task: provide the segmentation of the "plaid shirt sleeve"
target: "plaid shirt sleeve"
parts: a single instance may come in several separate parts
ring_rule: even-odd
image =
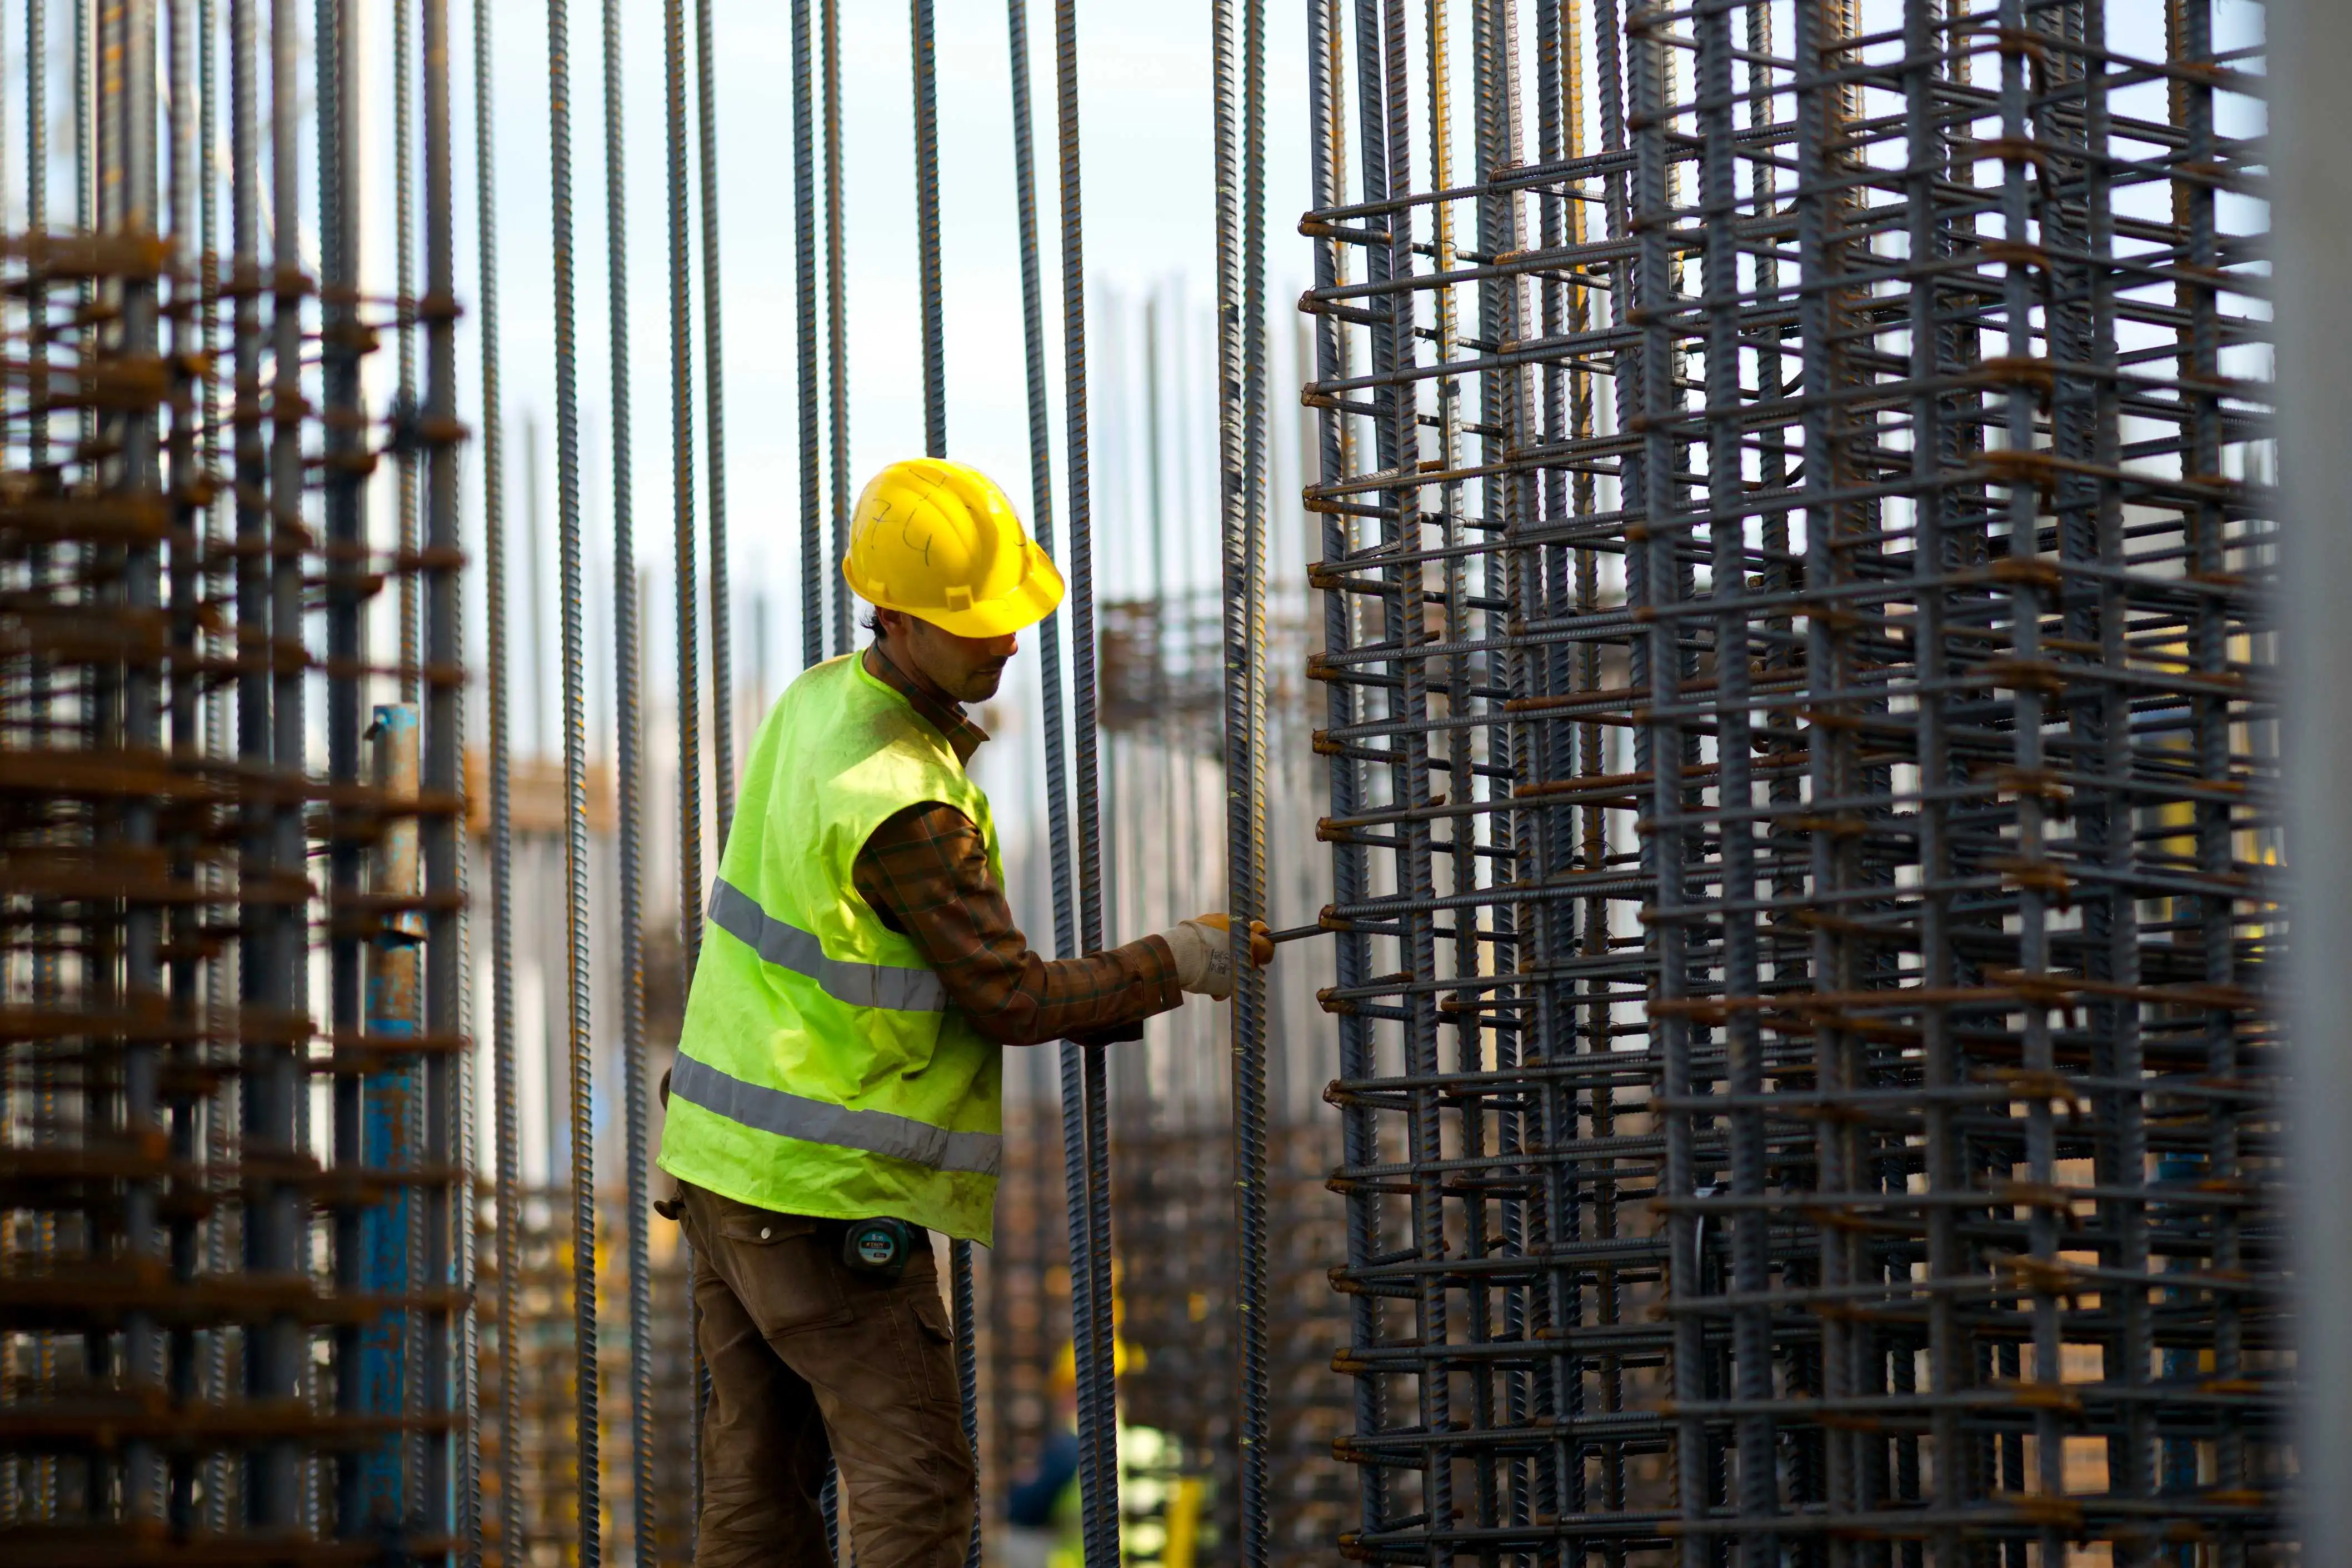
[[[908,936],[940,975],[949,996],[983,1035],[1005,1046],[1034,1045],[1135,1023],[1182,1002],[1171,952],[1156,934],[1111,950],[1066,960],[1047,961],[1030,950],[989,867],[982,837],[971,820],[950,805],[934,803],[906,808],[875,829],[853,866],[855,888],[887,924]]]

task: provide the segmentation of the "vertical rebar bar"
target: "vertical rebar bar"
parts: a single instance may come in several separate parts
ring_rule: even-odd
[[[1066,486],[1070,510],[1069,582],[1073,693],[1072,732],[1079,952],[1096,952],[1104,942],[1097,752],[1095,611],[1076,23],[1074,0],[1055,0],[1056,116],[1061,215]],[[1086,1500],[1088,1568],[1117,1561],[1119,1532],[1107,1082],[1101,1047],[1080,1052],[1086,1164],[1083,1248],[1074,1249],[1073,1267],[1089,1277],[1085,1310],[1092,1321],[1087,1339],[1078,1342],[1082,1445],[1092,1449],[1096,1488]]]
[[[1094,1270],[1088,1266],[1090,1196],[1084,1049],[1066,1040],[1059,1047],[1060,1120],[1080,1450],[1077,1479],[1086,1518],[1088,1568],[1099,1568],[1099,1531],[1093,1521],[1102,1486],[1102,1446],[1096,1438],[1102,1413],[1093,1375],[1097,1361]],[[1032,471],[1033,534],[1048,555],[1055,553],[1049,396],[1047,389],[1042,271],[1034,169],[1034,132],[1025,0],[1007,0],[1017,209],[1022,245],[1024,344]],[[1057,957],[1081,952],[1073,851],[1059,612],[1038,626],[1049,856]]]
[[[324,591],[328,655],[335,667],[327,682],[326,745],[330,782],[346,791],[357,784],[361,767],[362,552],[365,546],[363,428],[359,321],[357,119],[352,101],[351,52],[356,48],[356,17],[342,0],[320,0],[315,8],[314,88],[318,106],[320,352],[326,422],[323,484],[329,557]],[[338,922],[330,943],[330,1019],[338,1033],[356,1034],[368,1025],[362,994],[362,921],[356,916],[365,847],[349,833],[336,833],[328,849],[331,902],[351,913]],[[392,1342],[399,1322],[388,1315],[372,1323],[346,1321],[333,1334],[335,1398],[339,1414],[356,1421],[378,1415],[397,1394],[402,1373]],[[406,1226],[406,1205],[395,1198],[371,1211],[347,1205],[331,1215],[337,1285],[352,1295],[404,1290],[404,1257],[394,1263],[389,1230]],[[335,1534],[356,1537],[404,1512],[394,1438],[335,1456]],[[384,1135],[404,1095],[396,1071],[339,1075],[332,1082],[332,1158],[338,1167],[357,1168],[389,1140]]]
[[[795,316],[800,456],[799,486],[803,606],[803,666],[814,666],[826,655],[826,617],[823,612],[827,562],[824,551],[818,421],[814,89],[811,74],[810,0],[793,0],[792,12]],[[828,240],[837,221],[832,181],[832,143],[838,139],[839,126],[827,117]]]
[[[487,764],[492,926],[492,1063],[494,1099],[494,1265],[499,1284],[496,1335],[499,1358],[498,1542],[502,1568],[523,1558],[522,1457],[518,1440],[521,1406],[517,1333],[520,1194],[514,985],[514,900],[511,771],[512,706],[508,636],[507,552],[499,326],[493,30],[489,0],[474,0],[475,174],[477,187],[478,312],[481,358],[482,492],[489,735]]]
[[[582,593],[582,542],[572,195],[570,68],[567,0],[549,0],[548,17],[554,289],[563,732],[571,1185],[577,1473],[574,1489],[580,1564],[591,1568],[601,1561],[595,1200],[593,1158],[593,1044],[591,1039],[586,733],[582,686],[584,656]]]
[[[1051,413],[1047,381],[1040,238],[1034,178],[1034,128],[1025,0],[1008,0],[1007,9],[1017,216],[1021,243],[1024,345],[1034,536],[1050,556],[1055,550],[1051,462]],[[1092,1510],[1099,1508],[1101,1449],[1095,1436],[1101,1415],[1091,1373],[1097,1363],[1093,1270],[1087,1267],[1089,1193],[1082,1047],[1065,1040],[1059,1047],[1060,1118],[1074,1359],[1076,1366],[1079,1433],[1078,1484],[1088,1523],[1087,1558],[1089,1568],[1099,1568]],[[1038,635],[1048,849],[1057,957],[1080,952],[1075,880],[1059,612],[1040,623]]]
[[[1235,1207],[1239,1248],[1236,1307],[1240,1563],[1261,1568],[1268,1553],[1267,1455],[1269,1438],[1265,1172],[1265,979],[1253,963],[1243,962],[1254,923],[1265,911],[1263,584],[1264,577],[1263,8],[1257,0],[1239,0],[1244,18],[1236,29],[1233,0],[1213,7],[1217,250],[1224,752],[1226,796],[1227,908],[1238,968],[1230,1016]]]
[[[910,0],[916,218],[919,272],[919,304],[923,370],[925,449],[929,457],[943,458],[947,456],[943,309],[939,195],[939,161],[935,48],[932,0]]]
[[[619,0],[606,0],[603,10],[610,395],[613,439],[614,682],[616,736],[619,950],[617,1010],[621,1037],[626,1203],[626,1284],[629,1342],[632,1549],[639,1565],[656,1561],[660,1508],[656,1492],[650,1183],[650,1090],[645,1023],[640,769],[642,742],[638,607],[634,540],[634,489],[625,170],[625,98],[621,54],[623,16]],[[673,121],[680,111],[677,63],[673,57],[669,86]],[[673,165],[683,141],[673,122]],[[674,0],[665,16],[675,33],[677,6]],[[674,191],[670,215],[674,226],[681,218]]]
[[[230,472],[223,435],[224,325],[220,237],[220,18],[215,0],[198,0],[196,14],[196,145],[190,173],[197,182],[198,330],[194,340],[205,367],[200,382],[202,438],[195,462],[215,489],[204,507],[199,592],[217,607],[209,651],[216,657],[233,646],[235,580],[226,527],[231,510],[220,483]],[[225,944],[205,960],[204,980],[211,1062],[226,1069],[235,1063],[229,1026],[234,986]],[[210,1193],[226,1198],[236,1095],[234,1084],[224,1079],[205,1104],[205,1156]],[[208,760],[232,756],[231,682],[215,679],[205,694],[200,750]],[[207,1457],[197,1475],[205,1494],[202,1526],[218,1534],[229,1528],[231,1455],[222,1450]],[[205,1337],[200,1397],[223,1405],[230,1398],[229,1325],[215,1321]],[[202,1268],[217,1276],[230,1268],[229,1224],[225,1204],[204,1224]],[[46,111],[46,46],[27,49],[28,118]],[[39,233],[46,225],[46,171],[27,167],[26,231]],[[27,423],[35,464],[47,453],[47,413],[37,413]],[[215,865],[208,877],[219,910],[227,894],[227,867]],[[28,42],[43,30],[41,0],[26,0]],[[28,331],[37,375],[44,363],[46,335],[33,323]],[[28,163],[47,161],[45,134],[28,136]],[[35,1483],[45,1496],[50,1484],[44,1463]]]
[[[681,982],[688,989],[699,947],[703,908],[700,691],[697,591],[699,574],[694,521],[693,363],[683,0],[665,0],[666,114],[669,206],[668,248],[671,342],[672,450],[677,647],[676,694],[678,748],[679,922],[685,965]]]
[[[1007,0],[1016,203],[1021,257],[1028,443],[1031,459],[1032,534],[1048,556],[1055,553],[1050,395],[1047,384],[1042,274],[1034,159],[1034,130],[1025,0]],[[1046,791],[1046,808],[1056,956],[1068,957],[1078,952],[1070,850],[1067,754],[1059,614],[1039,623],[1039,661]],[[1064,1059],[1074,1062],[1075,1047],[1064,1045]]]
[[[269,21],[272,296],[269,353],[273,374],[267,470],[269,544],[266,586],[271,674],[266,721],[271,762],[281,775],[302,770],[306,734],[302,679],[303,638],[301,363],[303,355],[300,300],[308,287],[300,264],[300,180],[297,112],[299,26],[294,0],[272,0]],[[260,1093],[244,1119],[249,1136],[291,1158],[305,1153],[308,1100],[307,1047],[285,1042],[258,1075]],[[249,1218],[248,1268],[290,1273],[307,1259],[310,1219],[291,1182],[264,1198],[272,1212]],[[258,946],[268,969],[263,1005],[291,1015],[306,1003],[307,908],[287,905],[266,914],[273,940]],[[308,1381],[307,1335],[292,1313],[275,1315],[259,1347],[247,1342],[248,1390],[254,1397],[296,1398]],[[267,1519],[288,1527],[310,1521],[306,1457],[296,1442],[281,1438],[270,1473],[260,1482]],[[277,805],[268,826],[269,867],[292,875],[308,861],[298,804]]]
[[[163,699],[171,750],[184,758],[203,755],[206,703],[196,664],[206,508],[200,489],[199,424],[209,416],[202,377],[192,377],[169,398],[169,427],[163,482],[175,499],[165,584],[171,619],[170,684]],[[164,92],[169,181],[154,226],[171,254],[169,353],[192,366],[208,342],[202,262],[191,243],[197,236],[193,142],[198,87],[193,55],[194,0],[168,0],[166,35],[158,61]],[[195,933],[203,910],[184,909],[171,911],[166,979],[175,1016],[194,1031],[210,1032]],[[163,1381],[170,1398],[184,1403],[203,1394],[197,1336],[193,1325],[173,1325],[164,1348]],[[199,1159],[205,1104],[200,1096],[181,1092],[168,1099],[169,1142],[173,1160],[192,1168]],[[199,1469],[194,1455],[176,1454],[167,1458],[163,1514],[173,1529],[194,1527]],[[164,1243],[172,1277],[184,1284],[194,1280],[203,1263],[199,1217],[183,1215],[171,1217]],[[173,874],[203,889],[208,879],[195,866],[194,836],[184,827],[171,831]],[[198,1039],[173,1046],[173,1064],[185,1068],[205,1065],[205,1046]],[[5,1470],[13,1502],[17,1465],[12,1455]],[[5,211],[5,158],[0,158],[0,211]]]
[[[822,86],[821,117],[824,129],[827,363],[828,466],[833,544],[829,560],[835,566],[846,557],[850,520],[849,416],[846,351],[846,288],[843,204],[842,123],[839,62],[840,0],[818,0]],[[832,584],[830,634],[824,649],[836,656],[853,650],[852,600],[844,584],[828,572]]]
[[[714,15],[716,0],[696,0],[697,105],[698,133],[706,479],[707,489],[711,706],[710,719],[714,837],[722,849],[732,821],[735,799],[734,686],[732,678],[731,600],[727,520],[723,331]]]
[[[393,417],[397,421],[413,423],[416,415],[416,351],[413,216],[413,16],[407,4],[393,5],[393,163],[396,375]],[[404,434],[394,440],[396,545],[403,556],[414,556],[419,543],[419,491],[414,440]],[[418,701],[419,605],[415,574],[403,572],[397,593],[397,652],[401,702]]]

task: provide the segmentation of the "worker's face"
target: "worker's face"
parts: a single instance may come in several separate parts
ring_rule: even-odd
[[[992,697],[998,690],[1004,668],[1018,648],[1015,634],[986,637],[964,637],[901,612],[879,611],[879,623],[888,639],[891,657],[957,702],[978,702]]]

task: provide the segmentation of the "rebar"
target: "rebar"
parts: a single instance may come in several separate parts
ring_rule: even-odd
[[[849,438],[846,352],[846,288],[843,213],[842,125],[839,52],[839,0],[818,0],[824,157],[827,397],[832,561],[846,558],[851,515],[848,464]],[[826,650],[835,655],[850,652],[854,642],[850,595],[835,582]]]
[[[1077,1404],[1079,1486],[1087,1568],[1102,1568],[1104,1542],[1100,1521],[1106,1462],[1100,1433],[1113,1417],[1097,1388],[1097,1371],[1112,1348],[1097,1342],[1104,1319],[1096,1310],[1096,1273],[1089,1264],[1092,1203],[1083,1047],[1065,1040],[1058,1048],[1059,1105],[1070,1322]],[[1034,128],[1025,0],[1008,0],[1007,12],[1017,217],[1021,242],[1025,377],[1032,471],[1032,534],[1048,556],[1055,554],[1051,438],[1039,226],[1034,179]],[[1074,865],[1069,767],[1070,738],[1066,728],[1059,613],[1039,623],[1038,640],[1049,867],[1057,957],[1072,957],[1082,950]]]
[[[300,396],[289,403],[280,395],[289,384],[299,394],[304,345],[301,297],[310,287],[301,271],[299,121],[291,88],[298,79],[299,20],[292,0],[272,0],[269,26],[272,94],[269,123],[273,270],[270,350],[272,378],[268,467],[271,554],[267,586],[270,631],[285,643],[302,641],[304,576],[299,550],[307,529],[300,503],[305,463]],[[265,1140],[296,1161],[311,1148],[307,1042],[287,1042],[294,1047],[277,1053],[268,1110],[247,1122],[266,1128]],[[300,766],[308,737],[305,683],[292,661],[273,662],[268,716],[273,761],[284,771]],[[309,1015],[306,910],[282,909],[271,960],[290,972],[270,986],[286,1016]],[[312,1250],[315,1215],[296,1210],[299,1195],[289,1187],[277,1224],[266,1228],[268,1254],[248,1259],[249,1268],[289,1273]],[[314,1367],[299,1341],[300,1326],[290,1312],[274,1323],[277,1353],[263,1357],[273,1393],[308,1400],[315,1396]],[[288,1446],[276,1482],[287,1494],[277,1516],[312,1530],[318,1526],[317,1456]],[[308,847],[299,803],[282,797],[270,814],[272,869],[283,876],[307,869]],[[90,412],[85,411],[85,439],[95,434]]]
[[[1241,0],[1238,27],[1233,0],[1215,6],[1216,52],[1213,89],[1216,127],[1218,334],[1227,868],[1226,907],[1234,942],[1246,945],[1265,908],[1264,590],[1265,430],[1264,247],[1264,10],[1262,0]],[[1237,1346],[1237,1561],[1246,1568],[1264,1568],[1268,1554],[1268,1444],[1265,978],[1254,963],[1238,965],[1231,1013],[1234,1176],[1238,1272],[1234,1295]]]
[[[1363,1561],[1524,1556],[1559,1563],[2055,1563],[2091,1546],[2129,1563],[2279,1560],[2289,1356],[2277,1289],[2275,1036],[2262,990],[2276,942],[2270,630],[2258,598],[2273,551],[2256,215],[2228,201],[2258,163],[2259,21],[2220,41],[2210,5],[1801,1],[1789,7],[1711,0],[1675,12],[1538,5],[1532,107],[1517,4],[1478,0],[1465,59],[1442,23],[1368,1],[1312,11],[1316,374],[1326,644],[1308,671],[1328,684],[1337,984],[1349,1257],[1362,1520],[1342,1545]],[[1473,89],[1472,178],[1454,184],[1443,83]],[[1352,94],[1360,175],[1347,189],[1343,110]],[[1408,178],[1416,126],[1432,136],[1427,179]]]
[[[492,928],[493,1214],[493,1268],[501,1282],[517,1278],[520,1177],[516,1047],[513,841],[510,750],[512,710],[509,647],[503,425],[499,305],[499,254],[490,0],[475,0],[473,9],[475,89],[475,173],[478,205],[478,297],[480,325],[484,542],[489,735],[487,759]],[[511,1437],[520,1424],[520,1390],[513,1376],[502,1376],[499,1383],[498,1546],[501,1566],[517,1563],[523,1554],[522,1455]],[[519,1328],[514,1292],[502,1289],[496,1310],[496,1342],[500,1358],[511,1358]]]
[[[583,686],[585,656],[582,594],[583,550],[572,199],[570,66],[567,0],[548,0],[555,321],[562,737],[569,1097],[576,1468],[574,1499],[580,1568],[594,1568],[601,1560],[599,1371],[597,1361],[596,1221],[593,1156],[593,1058],[588,889],[587,737]]]
[[[363,470],[353,462],[366,418],[360,383],[360,346],[353,331],[358,303],[358,259],[354,252],[357,119],[346,82],[356,21],[339,0],[320,0],[315,9],[314,82],[318,99],[320,284],[327,479],[324,509],[331,559],[325,587],[328,657],[326,735],[330,780],[348,788],[360,778],[362,737],[358,664],[362,632],[354,564],[363,530]],[[340,1076],[333,1084],[333,1156],[338,1164],[362,1163],[374,1143],[388,1163],[399,1161],[406,1089],[396,1062],[394,1071]],[[389,1322],[366,1334],[358,1323],[339,1327],[334,1354],[357,1375],[337,1377],[337,1411],[357,1417],[396,1393],[401,1381],[390,1342],[399,1327]],[[405,1229],[406,1204],[398,1197],[372,1212],[347,1206],[332,1215],[338,1288],[364,1289],[394,1252],[394,1228]],[[358,1533],[377,1514],[397,1515],[402,1497],[388,1443],[335,1457],[338,1528]],[[356,923],[345,921],[330,947],[330,1022],[338,1032],[356,1032],[378,1020],[362,997],[362,942]],[[364,851],[350,835],[338,833],[327,847],[332,902],[346,907],[359,895]],[[395,1265],[386,1283],[404,1285],[406,1269]],[[414,1010],[413,977],[411,985],[397,1010]]]
[[[682,0],[666,0],[665,16],[669,205],[669,266],[676,655],[677,912],[680,952],[678,995],[688,995],[699,952],[704,894],[701,784],[702,752],[696,589],[698,574],[694,522],[693,363],[684,93]],[[698,1336],[695,1367],[696,1510],[698,1529],[701,1476],[698,1455],[709,1394]]]
[[[1055,0],[1056,119],[1061,211],[1066,490],[1070,505],[1068,594],[1072,647],[1072,746],[1079,952],[1097,952],[1105,941],[1096,700],[1096,640],[1076,21],[1073,0]],[[1093,1485],[1084,1495],[1088,1568],[1114,1563],[1119,1555],[1114,1319],[1107,1071],[1100,1045],[1079,1048],[1085,1164],[1083,1236],[1074,1216],[1072,1266],[1088,1277],[1085,1295],[1073,1300],[1087,1325],[1077,1342],[1081,1444],[1092,1456]],[[1066,1065],[1065,1093],[1071,1088]]]
[[[919,298],[924,395],[925,454],[937,459],[947,457],[944,325],[940,216],[937,84],[932,0],[909,0]]]
[[[727,522],[723,328],[715,53],[714,0],[696,0],[697,101],[702,281],[709,642],[710,646],[713,820],[717,840],[723,846],[733,817],[735,795],[734,691],[731,634],[731,596]]]
[[[702,763],[697,587],[699,574],[694,521],[693,350],[685,107],[682,0],[665,0],[669,210],[668,247],[671,344],[672,456],[677,645],[676,697],[678,739],[677,832],[679,921],[683,962],[681,994],[689,988],[700,945],[703,905],[701,776]]]
[[[37,1561],[135,1561],[165,1547],[226,1558],[375,1551],[415,1557],[460,1549],[457,1412],[466,1258],[447,1230],[458,1190],[460,882],[454,444],[446,95],[437,8],[424,10],[425,58],[393,61],[394,99],[422,87],[427,416],[374,432],[360,395],[362,358],[409,306],[359,291],[354,259],[371,207],[351,180],[349,108],[363,79],[341,6],[322,16],[320,94],[299,79],[295,6],[271,9],[267,153],[257,123],[258,14],[242,0],[227,12],[230,159],[215,163],[218,44],[209,5],[139,1],[74,12],[75,226],[49,228],[45,75],[53,63],[44,9],[27,11],[27,230],[0,241],[11,307],[0,432],[8,479],[0,501],[0,757],[5,757],[5,913],[0,923],[8,1223],[0,1229],[0,1351],[9,1392],[0,1440],[15,1549]],[[364,631],[376,596],[419,605],[426,653],[391,767],[362,773],[358,719],[368,695],[398,696],[399,663],[375,661]],[[382,458],[412,448],[428,474],[422,542],[371,532],[361,485]],[[300,170],[306,136],[317,143],[320,274],[304,270]],[[233,214],[226,288],[213,247],[223,178]],[[308,1135],[314,1081],[337,1111],[326,1139]],[[317,956],[331,977],[326,1005],[314,1016],[304,976]],[[263,171],[271,177],[270,269],[260,267]],[[60,413],[79,426],[70,444],[53,441]],[[214,353],[233,367],[224,410]]]
[[[397,302],[397,380],[392,417],[404,421],[415,418],[416,399],[416,333],[413,179],[414,110],[412,99],[413,18],[409,6],[394,7],[394,285]],[[415,583],[404,578],[396,607],[402,701],[418,700],[418,605]],[[397,457],[395,475],[398,547],[411,552],[419,545],[419,492],[415,452],[404,450]]]
[[[800,539],[804,607],[803,664],[812,668],[827,655],[826,617],[822,614],[825,557],[820,501],[824,475],[819,457],[818,344],[816,291],[814,84],[811,72],[810,0],[793,0],[792,13],[795,301],[800,451]],[[837,218],[829,162],[827,192],[829,231]],[[828,150],[838,139],[838,127],[828,118]],[[846,639],[835,637],[831,652],[847,652]]]
[[[624,1106],[626,1274],[629,1354],[632,1546],[640,1568],[655,1560],[660,1511],[656,1489],[651,1242],[650,1074],[646,1030],[642,846],[643,752],[639,614],[634,536],[633,436],[628,295],[624,75],[621,62],[622,9],[618,0],[606,0],[604,10],[608,300],[611,416],[613,430],[614,680],[617,784],[618,1010]],[[678,161],[682,156],[682,86],[676,53],[677,4],[665,10],[670,48],[667,87],[673,189],[669,213],[674,227],[682,218]]]
[[[1056,552],[1052,477],[1051,410],[1047,379],[1040,242],[1034,163],[1034,130],[1025,0],[1007,0],[1016,203],[1021,254],[1026,401],[1031,466],[1032,535],[1050,557]],[[1051,879],[1057,958],[1079,952],[1070,850],[1067,750],[1059,615],[1043,619],[1037,627]],[[1063,1047],[1066,1063],[1073,1047]]]
[[[1205,1008],[1131,1052],[1061,1051],[1062,1196],[1045,1058],[1012,1076],[1002,1253],[950,1253],[966,1432],[995,1477],[1032,1457],[1066,1310],[1080,1398],[1086,1558],[2213,1568],[2294,1562],[2279,1124],[2280,914],[2263,13],[2210,0],[1314,1],[1307,34],[1312,132],[1303,479],[1322,557],[1303,622],[1264,311],[1263,7],[1213,16],[1223,584],[1171,583],[1161,300],[1147,313],[1150,593],[1096,601],[1129,502],[1128,320],[1089,363],[1073,5],[1055,7],[1072,640],[1039,627],[1055,950],[1064,956],[1220,896],[1236,921],[1330,933],[1326,1034],[1296,1018],[1311,943],[1243,978],[1226,1075]],[[682,1012],[701,922],[703,715],[722,845],[732,813],[711,8],[694,16],[697,149],[689,151],[684,0],[667,8],[668,205],[679,784],[676,953],[644,923],[643,595],[633,547],[618,0],[604,15],[614,480],[616,787],[588,720],[565,6],[551,3],[562,759],[512,758],[488,16],[477,0],[475,157],[483,306],[484,542],[489,606],[487,759],[464,758],[457,312],[445,0],[393,17],[371,53],[350,0],[26,0],[26,233],[0,241],[0,1051],[7,1067],[0,1484],[32,1561],[599,1556],[610,1504],[639,1560],[675,1559],[655,1501],[698,1463],[701,1391],[681,1248],[646,1220],[652,1061]],[[792,14],[804,648],[850,650],[839,7]],[[1009,2],[1034,532],[1054,550],[1049,395],[1024,0]],[[625,1171],[594,1171],[590,865],[616,837]],[[913,0],[927,451],[944,456],[947,409],[935,64],[928,0]],[[485,780],[495,1193],[472,1193],[465,795]],[[523,1125],[515,969],[546,962],[566,1080]],[[51,232],[48,55],[70,56],[73,229]],[[564,954],[516,952],[534,861],[565,881]],[[1327,776],[1328,903],[1291,847],[1310,753]],[[1177,864],[1225,789],[1226,864]],[[629,1341],[599,1342],[598,1293],[626,1290]],[[366,104],[385,102],[394,143],[363,170]],[[494,1444],[495,1525],[482,1520],[478,1457]]]

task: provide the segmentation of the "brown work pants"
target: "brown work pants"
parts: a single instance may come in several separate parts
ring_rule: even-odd
[[[694,1248],[693,1293],[702,1315],[698,1339],[711,1375],[712,1400],[704,1432],[704,1498],[696,1561],[698,1568],[829,1568],[820,1500],[829,1457],[841,1471],[844,1535],[853,1538],[858,1568],[961,1568],[976,1506],[976,1474],[962,1426],[950,1320],[939,1293],[937,1262],[925,1244],[896,1283],[847,1268],[839,1257],[840,1225],[754,1208],[688,1184],[682,1218]]]

